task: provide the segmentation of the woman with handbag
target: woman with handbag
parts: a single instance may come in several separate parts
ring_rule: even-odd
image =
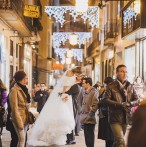
[[[26,88],[27,82],[28,82],[26,73],[23,71],[17,71],[14,76],[16,83],[11,90],[9,95],[9,99],[11,110],[12,122],[14,126],[16,132],[18,136],[18,147],[24,147],[25,145],[26,139],[26,135],[28,128],[28,112],[30,100],[30,95],[29,95],[27,87]]]

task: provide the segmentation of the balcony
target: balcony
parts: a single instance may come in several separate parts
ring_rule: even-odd
[[[97,38],[91,43],[87,49],[87,54],[88,56],[86,57],[91,57],[92,55],[92,57],[97,55],[99,53],[99,49],[98,49],[101,44],[101,42],[99,38],[99,33],[97,33]]]
[[[32,23],[32,18],[26,17],[23,16],[24,4],[22,0],[0,0],[0,18],[4,20],[7,23],[15,30],[19,32],[20,36],[31,36],[31,32],[33,28]]]
[[[111,43],[115,42],[114,41],[114,39],[118,34],[117,35],[118,31],[117,22],[115,20],[111,20],[107,22],[104,27],[104,39],[106,44]]]

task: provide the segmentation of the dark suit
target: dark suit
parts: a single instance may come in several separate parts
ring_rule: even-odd
[[[81,88],[78,84],[75,84],[66,92],[67,94],[72,96],[73,110],[75,120],[75,124],[77,124],[78,120],[78,116],[79,118],[78,113],[78,104],[79,106],[78,102],[78,98]],[[67,134],[67,142],[69,142],[75,140],[75,138],[73,132],[73,130],[71,134]]]

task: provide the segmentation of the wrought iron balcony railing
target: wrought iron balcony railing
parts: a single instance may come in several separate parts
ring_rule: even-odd
[[[109,39],[110,38],[115,38],[118,34],[118,28],[117,21],[115,20],[111,20],[107,22],[104,27],[104,36],[105,40]]]

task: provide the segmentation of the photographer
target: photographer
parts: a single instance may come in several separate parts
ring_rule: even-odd
[[[39,90],[35,93],[34,100],[36,103],[37,101],[37,111],[40,113],[47,100],[49,96],[49,94],[46,90],[46,86],[45,83],[41,83],[40,86],[41,87],[40,90]]]

